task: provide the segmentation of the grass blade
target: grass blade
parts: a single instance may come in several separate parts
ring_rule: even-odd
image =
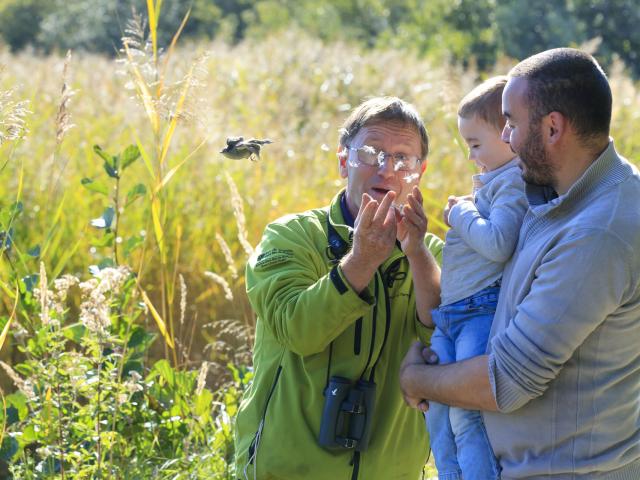
[[[174,349],[174,343],[172,338],[167,330],[166,325],[164,321],[159,314],[151,302],[146,293],[138,283],[138,287],[141,293],[144,302],[147,306],[157,324],[158,328],[166,343],[171,349]]]
[[[166,55],[164,59],[162,70],[162,74],[160,76],[160,91],[163,87],[163,82],[166,75],[166,71],[170,58],[171,57],[178,39],[180,36],[189,17],[191,12],[191,8],[189,8],[182,21],[178,29],[174,35],[171,42]]]
[[[165,247],[164,232],[161,219],[161,201],[158,195],[154,195],[152,199],[151,205],[152,209],[152,215],[154,230],[160,253],[162,265],[166,265],[166,252]]]
[[[6,339],[7,338],[10,326],[15,315],[19,299],[19,291],[17,285],[16,287],[15,296],[15,300],[13,308],[8,320],[3,329],[2,333],[0,335],[0,351],[1,351]]]
[[[153,102],[151,94],[139,69],[135,63],[127,42],[124,42],[124,47],[135,78],[135,83],[137,87],[146,112],[150,120],[154,134],[157,134],[159,127],[159,122],[158,113]],[[154,44],[154,51],[155,49],[155,42]]]
[[[84,235],[81,235],[80,239],[76,242],[72,248],[66,250],[63,255],[55,266],[52,273],[52,278],[57,278],[63,270],[66,265],[70,259],[75,253],[79,247],[83,240]]]
[[[147,4],[149,23],[149,28],[152,41],[153,53],[154,59],[154,63],[157,63],[157,29],[158,15],[156,11],[155,5],[153,0],[147,0]]]
[[[174,112],[163,140],[161,154],[159,164],[163,165],[167,154],[170,143],[177,125],[177,122],[185,102],[191,82],[191,78],[193,75],[194,67],[193,64],[184,80],[184,84]]]
[[[132,132],[140,152],[145,165],[150,174],[151,178],[155,180],[155,174],[153,169],[153,165],[151,159],[148,154],[144,148],[142,143],[137,136],[135,130],[132,129]]]
[[[186,162],[188,160],[206,143],[206,139],[201,141],[201,143],[191,152],[178,164],[171,169],[165,176],[162,180],[160,184],[156,187],[155,192],[156,194],[162,190],[173,176]]]

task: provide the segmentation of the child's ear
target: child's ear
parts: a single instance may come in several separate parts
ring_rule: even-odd
[[[421,176],[425,171],[427,166],[427,160],[426,157],[421,163],[420,172]]]

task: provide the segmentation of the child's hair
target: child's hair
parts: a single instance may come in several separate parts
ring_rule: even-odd
[[[509,77],[505,76],[497,76],[488,79],[469,92],[461,101],[459,105],[457,115],[463,118],[469,118],[477,116],[501,132],[505,124],[505,119],[502,113],[502,93]]]

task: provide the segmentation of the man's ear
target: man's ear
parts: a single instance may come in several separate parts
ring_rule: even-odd
[[[556,111],[552,111],[542,120],[543,134],[545,137],[545,142],[551,144],[555,144],[562,139],[566,132],[568,126],[568,122],[565,116],[561,113]]]
[[[339,170],[341,178],[347,178],[348,174],[347,163],[348,155],[348,151],[346,147],[339,145],[337,149],[337,155],[339,166]]]

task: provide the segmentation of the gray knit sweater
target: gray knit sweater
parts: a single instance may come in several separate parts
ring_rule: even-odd
[[[449,215],[449,221],[451,228],[447,233],[443,256],[441,283],[441,305],[447,305],[468,297],[489,286],[501,278],[504,265],[515,249],[522,220],[528,207],[518,157],[509,162],[496,170],[473,176],[473,201],[461,201],[452,208]]]
[[[525,217],[516,251],[504,271],[502,288],[489,342],[489,374],[500,413],[485,413],[484,418],[491,443],[503,469],[502,479],[567,479],[640,480],[640,176],[637,169],[616,154],[612,141],[607,148],[565,195],[557,197],[549,189],[527,186],[530,209]]]

